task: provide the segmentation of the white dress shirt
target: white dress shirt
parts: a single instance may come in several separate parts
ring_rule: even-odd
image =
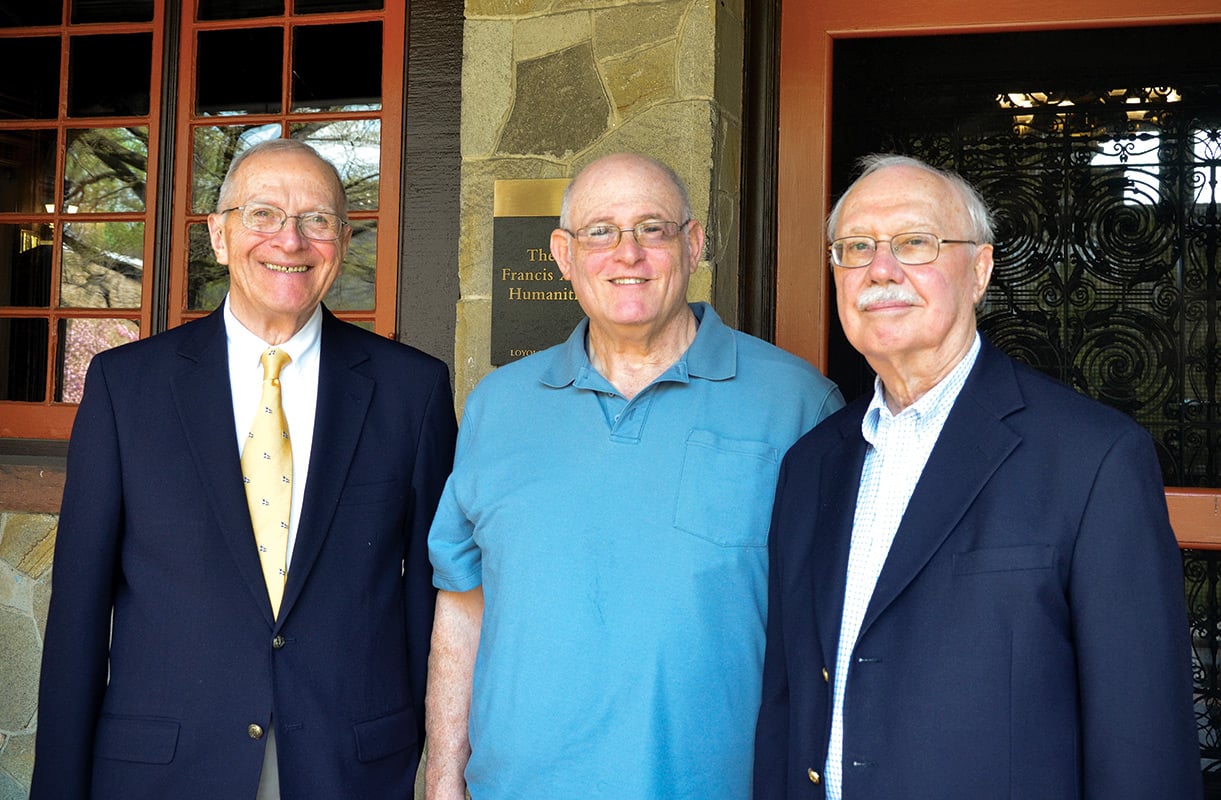
[[[283,408],[288,423],[293,465],[292,494],[287,551],[287,560],[290,570],[304,496],[315,421],[318,387],[322,311],[320,305],[303,327],[289,340],[279,345],[293,360],[283,368],[280,376]],[[227,296],[224,308],[233,409],[239,453],[245,444],[251,423],[260,401],[263,376],[261,356],[271,346],[246,328],[233,314]]]
[[[880,379],[875,379],[875,393],[862,421],[862,434],[868,445],[861,475],[851,537],[841,626],[835,671],[832,726],[825,769],[828,800],[841,800],[843,771],[844,695],[858,634],[878,579],[907,506],[936,441],[980,350],[978,333],[969,351],[948,375],[914,403],[893,416],[885,403],[885,391]]]

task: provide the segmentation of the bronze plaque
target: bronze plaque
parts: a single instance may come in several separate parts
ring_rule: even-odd
[[[566,339],[583,315],[569,281],[563,279],[550,253],[550,234],[558,226],[561,198],[568,179],[546,180],[503,180],[495,182],[493,250],[491,352],[491,364],[499,366],[559,343]]]

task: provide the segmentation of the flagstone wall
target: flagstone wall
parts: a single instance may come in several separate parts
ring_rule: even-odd
[[[455,383],[459,402],[490,369],[493,186],[497,179],[567,178],[598,156],[620,151],[643,152],[670,164],[689,186],[694,213],[709,233],[704,260],[690,287],[691,299],[717,300],[718,310],[731,324],[736,315],[735,294],[717,289],[736,280],[740,168],[743,49],[743,0],[467,0],[462,83],[460,283],[455,351]]]

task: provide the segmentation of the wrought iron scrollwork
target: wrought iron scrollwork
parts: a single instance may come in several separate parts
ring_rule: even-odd
[[[1215,776],[1221,780],[1221,551],[1183,550],[1183,556],[1192,647],[1192,669],[1195,692],[1195,710],[1200,739],[1202,768],[1206,776]]]
[[[861,92],[886,113],[861,122],[882,127],[877,149],[910,154],[956,171],[978,186],[996,215],[997,233],[993,279],[979,317],[980,329],[1005,352],[1136,418],[1154,437],[1167,485],[1221,488],[1221,204],[1221,89],[1214,80],[1173,87],[1129,87],[1105,90],[1021,90],[991,95],[992,104],[981,103],[980,88],[876,84]],[[1193,675],[1203,774],[1221,798],[1221,551],[1183,551],[1193,654]]]
[[[1221,311],[1221,103],[1213,90],[1164,86],[1082,91],[1026,91],[999,94],[991,109],[956,115],[934,96],[935,88],[896,100],[938,110],[907,123],[898,122],[882,137],[883,149],[907,153],[958,171],[980,188],[994,210],[998,226],[993,279],[979,319],[981,330],[1002,349],[1082,391],[1130,414],[1154,435],[1167,485],[1221,487],[1221,356],[1217,356]]]

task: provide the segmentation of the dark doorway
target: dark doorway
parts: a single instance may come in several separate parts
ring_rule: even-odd
[[[979,318],[981,331],[1005,352],[1132,416],[1149,430],[1157,445],[1165,479],[1170,486],[1221,487],[1221,134],[1221,24],[1104,30],[837,40],[834,49],[831,194],[837,198],[854,177],[856,158],[875,151],[907,154],[958,172],[981,189],[998,220],[994,278]],[[1221,560],[1217,551],[1187,551],[1184,558],[1193,645],[1202,766],[1210,797],[1221,797]],[[849,398],[872,391],[873,373],[848,343],[832,314],[828,372]]]

